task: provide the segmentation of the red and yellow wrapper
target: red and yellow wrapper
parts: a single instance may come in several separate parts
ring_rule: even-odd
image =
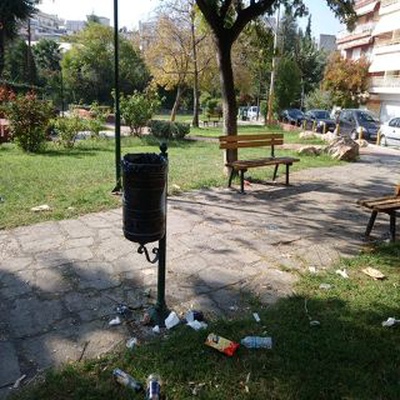
[[[229,356],[233,356],[233,355],[239,346],[239,343],[237,343],[217,335],[213,333],[210,333],[207,338],[205,344]]]

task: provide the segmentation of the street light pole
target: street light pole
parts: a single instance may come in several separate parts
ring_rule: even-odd
[[[114,189],[113,188],[113,193],[117,193],[121,191],[121,131],[120,110],[119,99],[120,101],[119,84],[119,44],[118,37],[119,33],[118,26],[118,0],[114,0],[114,67],[115,89],[115,156],[116,178],[116,185]]]
[[[268,102],[268,108],[267,119],[266,117],[267,124],[271,124],[272,122],[272,113],[274,93],[275,74],[276,64],[276,55],[278,40],[278,35],[280,15],[280,7],[278,7],[277,14],[277,20],[274,35],[274,40],[273,53],[271,73],[269,93]]]

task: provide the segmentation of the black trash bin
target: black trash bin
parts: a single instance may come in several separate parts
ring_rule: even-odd
[[[153,153],[138,153],[136,154],[126,154],[121,162],[123,183],[123,230],[125,238],[131,241],[139,243],[144,246],[147,243],[157,241],[164,237],[166,228],[166,197],[168,161],[164,156]]]

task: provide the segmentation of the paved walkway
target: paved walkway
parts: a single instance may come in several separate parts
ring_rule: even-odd
[[[358,198],[378,195],[392,190],[395,183],[400,182],[399,151],[385,150],[371,146],[364,150],[361,162],[338,167],[307,170],[291,174],[292,187],[278,185],[248,185],[246,195],[241,195],[235,190],[221,189],[196,191],[168,199],[167,274],[167,302],[170,307],[181,313],[193,307],[203,310],[208,316],[234,313],[246,307],[249,294],[258,296],[263,303],[272,303],[280,296],[290,295],[296,277],[295,270],[307,270],[310,266],[320,269],[328,267],[342,256],[356,255],[363,244],[362,237],[369,215],[354,204]],[[123,238],[121,226],[121,209],[87,215],[78,219],[49,222],[0,232],[0,398],[5,398],[10,391],[7,386],[26,373],[28,382],[45,368],[70,361],[94,357],[113,348],[130,337],[151,334],[138,321],[149,301],[148,288],[156,295],[156,268],[137,253],[137,245]],[[137,322],[110,327],[108,323],[115,315],[115,307],[120,301],[139,308],[134,317]],[[382,217],[377,220],[373,234],[380,237],[388,231],[388,221]]]

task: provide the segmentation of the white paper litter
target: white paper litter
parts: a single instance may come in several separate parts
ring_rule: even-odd
[[[208,324],[203,321],[199,321],[195,320],[187,323],[187,325],[191,327],[192,328],[197,331],[202,329],[206,329],[208,326]]]
[[[256,322],[260,322],[261,320],[258,313],[253,313],[253,316],[256,321]]]
[[[400,323],[400,320],[396,320],[395,318],[391,317],[389,317],[386,321],[382,322],[382,326],[385,327],[389,327],[393,326],[398,323]]]
[[[336,273],[337,274],[341,276],[346,279],[350,278],[349,277],[347,273],[346,269],[340,270],[342,269],[339,269],[335,271]]]
[[[51,209],[52,208],[48,205],[46,204],[42,204],[44,205],[41,205],[31,208],[31,211],[35,212],[46,211],[50,211]]]
[[[172,328],[180,323],[180,320],[176,313],[173,310],[165,320],[165,325],[167,329],[171,329]]]
[[[113,326],[120,325],[122,322],[119,316],[117,316],[117,317],[113,319],[109,322],[109,326]]]

